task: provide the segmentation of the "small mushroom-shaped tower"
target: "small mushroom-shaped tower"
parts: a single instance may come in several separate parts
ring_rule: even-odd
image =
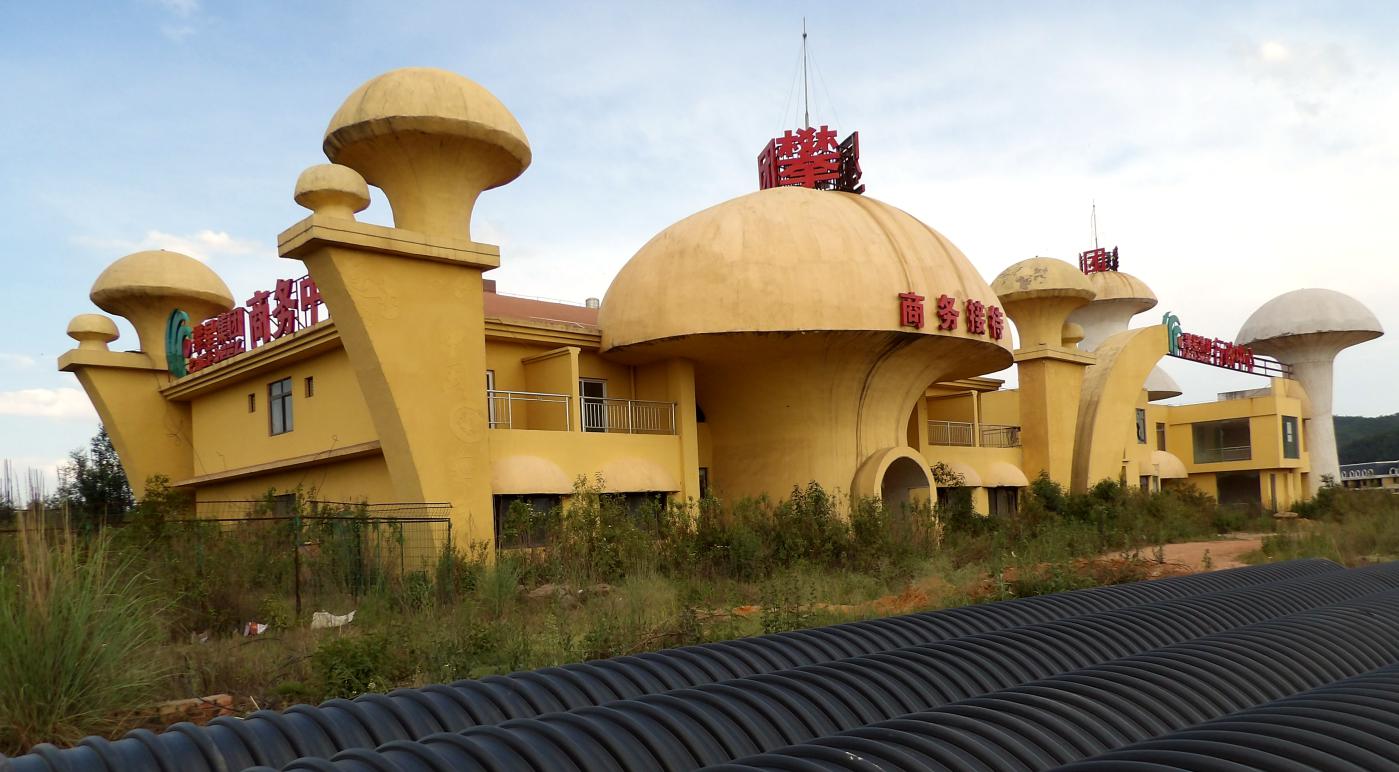
[[[383,74],[363,84],[349,96],[329,122],[322,148],[331,161],[357,171],[367,182],[385,191],[397,227],[435,235],[470,240],[470,219],[475,200],[482,191],[507,183],[519,176],[530,163],[531,151],[523,129],[506,107],[484,87],[461,75],[434,68],[404,68]]]
[[[294,191],[294,201],[317,214],[344,219],[354,220],[356,214],[369,206],[370,200],[367,183],[359,173],[348,167],[335,164],[318,164],[305,169],[298,178]]]
[[[93,350],[104,351],[108,350],[108,344],[118,339],[119,331],[115,324],[110,318],[100,314],[85,313],[76,316],[69,322],[66,335],[78,342],[80,350]]]
[[[1340,479],[1332,410],[1334,358],[1342,349],[1379,337],[1384,331],[1375,315],[1361,303],[1348,295],[1328,289],[1308,288],[1285,293],[1267,302],[1252,314],[1239,331],[1236,341],[1292,367],[1294,377],[1307,393],[1312,411],[1307,426],[1307,444],[1310,454],[1309,484],[1312,494],[1320,489],[1322,476]]]
[[[1031,477],[1043,472],[1065,486],[1071,483],[1073,452],[1076,440],[1077,412],[1085,368],[1094,361],[1092,357],[1077,350],[1075,345],[1083,334],[1082,326],[1069,322],[1070,313],[1092,301],[1096,293],[1088,278],[1073,265],[1053,258],[1036,257],[1013,264],[998,275],[991,285],[1017,329],[1019,346],[1014,353],[1020,385],[1020,417],[1024,472]]]
[[[1063,333],[1070,314],[1094,299],[1097,294],[1088,278],[1076,268],[1065,261],[1044,257],[1036,257],[1018,262],[1001,272],[991,285],[1018,330],[1020,350],[1043,347],[1060,348],[1064,346]]]
[[[154,250],[135,253],[116,260],[98,276],[90,291],[90,299],[102,310],[126,318],[137,331],[141,351],[162,367],[165,360],[164,341],[167,322],[173,311],[182,310],[195,322],[233,308],[233,300],[228,287],[216,273],[196,259],[174,251]]]

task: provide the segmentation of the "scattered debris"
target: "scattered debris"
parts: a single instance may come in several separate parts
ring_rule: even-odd
[[[336,615],[332,614],[327,611],[317,611],[312,614],[310,628],[314,630],[319,629],[325,629],[341,627],[353,621],[357,610],[352,610],[348,613],[343,615]]]
[[[262,623],[250,621],[244,625],[242,633],[245,637],[261,635],[269,629],[269,625]]]
[[[166,726],[179,722],[186,721],[197,724],[204,724],[216,717],[234,715],[234,698],[228,694],[218,694],[210,696],[177,700],[161,703],[155,707],[159,720]]]

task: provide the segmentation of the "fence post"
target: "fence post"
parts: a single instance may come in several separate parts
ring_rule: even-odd
[[[295,610],[296,618],[299,623],[302,613],[301,570],[300,548],[302,541],[300,533],[301,523],[299,507],[293,515],[293,560],[294,582]]]

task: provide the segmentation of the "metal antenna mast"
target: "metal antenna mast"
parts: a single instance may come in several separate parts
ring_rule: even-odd
[[[1092,206],[1091,223],[1092,227],[1094,248],[1095,250],[1099,248],[1098,230],[1096,216],[1096,201],[1093,199]]]
[[[804,98],[804,124],[805,128],[810,128],[809,111],[809,90],[807,72],[808,66],[807,43],[806,20],[803,16],[802,49],[802,74]]]

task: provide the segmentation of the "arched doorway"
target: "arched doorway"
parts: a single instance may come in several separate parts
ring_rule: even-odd
[[[880,484],[880,495],[886,509],[896,512],[911,502],[927,501],[930,494],[930,486],[928,472],[917,462],[905,455],[892,460],[886,469]]]

